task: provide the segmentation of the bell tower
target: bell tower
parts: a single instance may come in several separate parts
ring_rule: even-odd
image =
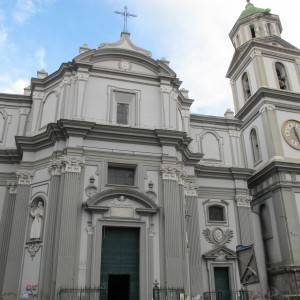
[[[248,181],[248,186],[253,196],[252,204],[255,252],[258,262],[261,282],[263,292],[279,299],[300,294],[300,183],[300,50],[282,38],[282,27],[279,16],[272,13],[270,9],[258,8],[248,0],[245,8],[239,17],[229,35],[234,47],[235,51],[227,73],[232,88],[236,117],[243,122],[241,137],[248,168],[254,169],[254,174]],[[268,279],[263,282],[264,273]]]

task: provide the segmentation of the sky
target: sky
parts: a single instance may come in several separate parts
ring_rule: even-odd
[[[61,63],[70,61],[78,54],[79,48],[82,44],[87,43],[91,49],[104,42],[113,42],[118,40],[123,27],[123,20],[121,16],[114,14],[114,10],[122,10],[126,4],[131,13],[137,14],[138,18],[129,18],[129,29],[132,40],[136,45],[151,51],[154,59],[165,57],[170,61],[170,65],[182,82],[182,87],[190,91],[190,97],[195,100],[191,109],[193,113],[217,115],[223,115],[227,108],[233,109],[233,105],[229,80],[224,77],[233,54],[234,50],[228,35],[230,31],[246,4],[246,0],[60,0],[0,0],[0,93],[23,93],[23,89],[30,84],[31,77],[35,77],[37,70],[46,69],[49,74],[57,70]],[[300,0],[251,0],[256,6],[264,8],[271,8],[273,13],[280,16],[284,31],[282,37],[300,49],[299,18]]]

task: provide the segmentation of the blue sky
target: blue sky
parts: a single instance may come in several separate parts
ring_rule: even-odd
[[[138,18],[130,18],[129,25],[132,39],[134,43],[152,52],[154,58],[167,57],[171,62],[171,66],[183,82],[182,86],[190,90],[190,96],[196,100],[192,107],[192,111],[205,114],[222,115],[228,107],[232,107],[230,86],[225,74],[233,53],[233,49],[228,37],[228,33],[246,4],[245,0],[123,0],[0,0],[0,92],[20,92],[30,82],[30,78],[36,75],[38,69],[44,68],[50,73],[55,71],[62,62],[70,61],[78,52],[79,46],[86,42],[93,49],[103,42],[111,42],[117,40],[122,29],[122,17],[114,14],[114,10],[121,10],[127,4],[131,12],[138,14]],[[299,1],[291,0],[280,0],[253,0],[256,5],[262,7],[270,7],[274,13],[280,14],[285,31],[282,37],[296,46],[300,47],[298,16],[300,5]]]

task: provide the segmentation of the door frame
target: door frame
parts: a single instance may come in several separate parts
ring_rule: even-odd
[[[233,291],[238,290],[236,278],[237,278],[236,273],[236,264],[233,262],[208,262],[208,267],[209,275],[208,273],[210,285],[210,292],[216,292],[215,287],[215,282],[214,269],[217,268],[228,268],[229,282],[229,287],[231,291]]]
[[[102,230],[104,226],[113,227],[139,228],[139,293],[140,299],[147,299],[149,293],[148,289],[149,289],[147,282],[149,266],[148,265],[148,241],[146,231],[146,226],[145,222],[138,221],[112,220],[108,220],[98,219],[95,227],[95,231],[93,245],[91,271],[91,282],[92,286],[100,286],[101,273],[102,243]]]

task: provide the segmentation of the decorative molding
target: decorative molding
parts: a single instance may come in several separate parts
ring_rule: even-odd
[[[172,89],[172,87],[170,86],[165,85],[161,85],[160,88],[162,93],[169,93],[167,94],[171,93]]]
[[[129,61],[125,60],[120,60],[118,66],[120,70],[125,71],[130,71],[132,67],[132,65]]]
[[[198,197],[197,188],[197,187],[193,181],[189,179],[185,179],[184,182],[184,193],[186,197]]]
[[[42,246],[41,242],[39,241],[35,242],[31,242],[26,245],[26,248],[28,252],[29,253],[32,260],[33,260],[35,256],[38,252],[39,250]]]
[[[88,224],[86,228],[86,231],[88,235],[93,235],[95,231],[95,226],[91,225],[93,224]]]
[[[20,170],[16,172],[17,180],[18,185],[29,185],[33,182],[32,181],[34,174],[32,172],[23,170]]]
[[[44,93],[42,92],[35,91],[32,93],[32,97],[36,100],[42,100],[44,96]]]
[[[95,181],[94,175],[93,177],[92,175],[89,179],[89,184],[85,189],[86,196],[90,198],[91,197],[97,194],[98,189],[97,188],[95,184],[94,185]]]
[[[8,193],[11,194],[16,194],[17,190],[17,182],[14,180],[9,180],[7,181],[7,185]]]
[[[51,159],[50,162],[50,167],[49,165],[48,170],[51,176],[58,176],[62,174],[62,163],[61,159],[57,158],[53,159]]]
[[[276,108],[276,106],[272,104],[264,104],[259,110],[260,113],[263,113],[269,111],[274,111]]]
[[[212,230],[208,228],[207,228],[202,232],[206,240],[213,245],[218,247],[226,244],[230,242],[232,239],[234,235],[233,230],[228,229],[224,230],[222,228],[218,227],[217,227],[213,229]]]
[[[238,207],[251,207],[252,196],[244,194],[238,194],[240,195],[236,195],[235,200],[237,204]]]
[[[62,167],[62,171],[65,173],[80,173],[82,169],[82,167],[85,162],[85,161],[84,157],[78,156],[74,156],[64,155],[61,157]]]
[[[177,165],[169,165],[163,164],[162,163],[160,172],[161,170],[162,179],[165,180],[169,180],[178,181],[179,175],[179,169],[175,166]]]

